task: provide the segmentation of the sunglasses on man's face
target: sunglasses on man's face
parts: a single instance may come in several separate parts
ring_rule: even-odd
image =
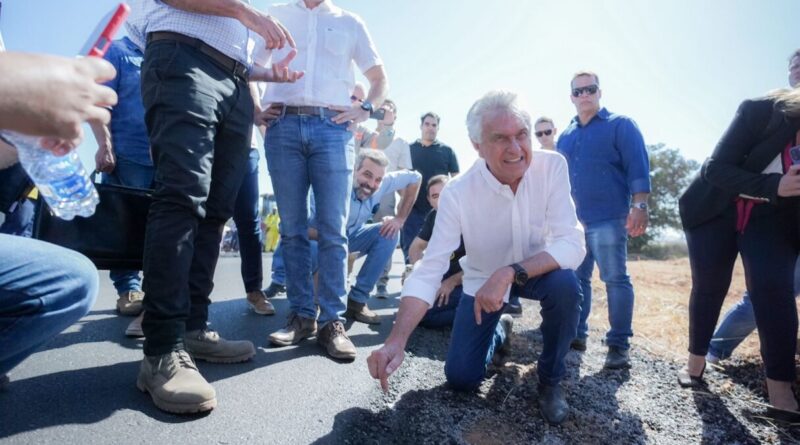
[[[354,102],[362,102],[362,99],[359,98],[354,95],[351,95],[350,98],[351,101]]]
[[[577,98],[578,97],[582,95],[583,93],[587,93],[588,95],[592,95],[596,93],[597,93],[598,89],[599,89],[597,85],[589,85],[589,86],[574,88],[572,91],[572,96]]]
[[[538,131],[537,131],[534,133],[537,138],[539,138],[546,135],[546,136],[550,136],[553,132],[553,130],[551,129],[546,129],[548,130]]]

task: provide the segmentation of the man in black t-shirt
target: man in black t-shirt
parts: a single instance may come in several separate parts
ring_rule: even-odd
[[[414,206],[405,223],[401,235],[401,247],[408,263],[409,248],[423,223],[426,216],[432,209],[427,199],[427,191],[424,186],[433,177],[437,175],[455,176],[459,171],[458,162],[454,152],[450,147],[439,142],[436,138],[439,128],[440,117],[432,112],[427,112],[421,118],[421,139],[410,145],[411,157],[413,169],[422,174],[422,187]]]
[[[437,299],[435,303],[428,311],[419,324],[425,327],[435,328],[452,326],[457,306],[462,294],[462,281],[463,273],[459,261],[466,253],[463,238],[458,248],[451,254],[449,269],[443,276],[441,285],[437,293]],[[433,208],[426,217],[418,234],[414,239],[409,249],[409,260],[412,265],[422,258],[425,249],[431,238],[436,218],[439,196],[449,178],[445,175],[436,175],[426,183],[427,193],[426,199]]]

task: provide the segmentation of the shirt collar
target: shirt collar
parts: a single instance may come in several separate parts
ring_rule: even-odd
[[[313,9],[309,9],[305,4],[304,0],[298,0],[297,5],[305,11],[313,13],[318,11],[321,12],[333,12],[339,9],[329,0],[324,0],[323,2]]]
[[[596,118],[598,118],[604,120],[608,120],[610,115],[610,114],[605,107],[602,107],[594,117],[588,122],[590,123]],[[579,117],[577,114],[572,120],[573,123],[580,127],[581,126]]]

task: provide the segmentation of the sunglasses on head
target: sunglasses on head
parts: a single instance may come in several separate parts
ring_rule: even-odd
[[[597,93],[598,89],[599,89],[597,85],[589,85],[589,86],[574,88],[572,91],[572,96],[574,97],[578,97],[582,95],[583,93],[587,93],[588,95],[592,95],[596,93]]]
[[[553,130],[551,129],[546,129],[548,130],[538,131],[537,131],[534,133],[537,138],[544,136],[544,135],[549,136],[553,133]]]

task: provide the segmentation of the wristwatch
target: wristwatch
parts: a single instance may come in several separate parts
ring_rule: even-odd
[[[634,208],[641,210],[646,211],[648,210],[648,206],[646,202],[635,202],[631,204],[631,207]]]
[[[363,100],[360,106],[361,109],[370,112],[368,113],[372,113],[374,110],[372,103],[367,100]]]
[[[514,270],[515,273],[514,278],[514,283],[520,286],[524,286],[527,282],[529,278],[526,270],[518,263],[515,263],[510,265]]]

